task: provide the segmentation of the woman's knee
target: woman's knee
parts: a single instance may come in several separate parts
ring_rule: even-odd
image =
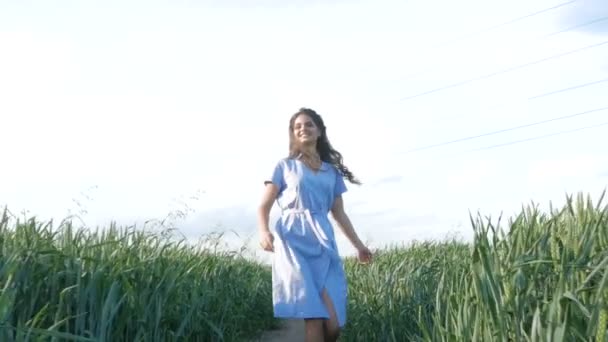
[[[337,341],[340,335],[341,331],[340,327],[336,325],[328,324],[326,325],[325,326],[325,333],[326,341],[330,341],[332,342]]]
[[[305,329],[308,331],[314,332],[318,331],[322,332],[324,328],[324,319],[305,319]]]
[[[305,336],[306,334],[305,341],[308,342],[316,342],[325,340],[324,335],[324,330],[323,319],[305,319]]]

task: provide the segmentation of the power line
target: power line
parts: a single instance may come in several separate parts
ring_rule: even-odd
[[[604,45],[608,44],[608,40],[600,43],[587,46],[566,52],[546,57],[541,59],[507,68],[495,72],[452,84],[439,88],[406,97],[401,99],[403,101],[443,90],[460,86],[472,82],[489,78],[498,75],[569,55]],[[414,149],[407,152],[412,152],[490,135],[531,126],[539,125],[553,121],[562,120],[606,110],[608,107],[603,107],[573,114],[509,128],[487,133]],[[533,137],[484,147],[468,151],[470,152],[490,149],[547,138],[608,125],[608,121],[603,123]],[[524,16],[465,35],[452,40],[435,45],[436,46],[446,45],[464,38],[496,29],[503,26],[555,9],[578,2],[575,0],[559,4],[543,10],[534,12]],[[525,100],[532,100],[602,83],[607,82],[608,78],[590,82],[552,91],[529,97]],[[536,37],[539,41],[556,35],[608,20],[608,17],[601,17],[583,23],[574,25],[554,32]],[[431,67],[413,74],[414,76],[427,72]],[[413,75],[411,74],[406,76],[407,79]]]
[[[497,134],[505,132],[519,129],[547,123],[555,121],[563,120],[579,116],[587,115],[593,113],[606,110],[608,109],[608,105],[607,107],[598,108],[564,116],[549,119],[545,120],[522,125],[481,134],[458,139],[436,144],[422,147],[407,151],[404,153],[409,153],[413,152],[432,148],[446,145],[464,141]]]
[[[605,122],[597,124],[561,131],[557,132],[529,138],[511,141],[505,143],[497,144],[475,149],[453,153],[446,154],[445,156],[453,157],[479,151],[487,150],[507,146],[542,139],[565,134],[572,133],[589,129],[596,128],[604,126],[608,126],[608,122]]]
[[[536,40],[543,40],[548,38],[552,36],[564,33],[590,25],[600,22],[608,20],[608,17],[601,17],[589,21],[556,31],[543,36],[539,36],[541,37]],[[429,67],[424,69],[410,74],[405,76],[405,77],[400,79],[400,82],[422,74],[434,69],[434,67]],[[539,12],[534,12],[537,13]],[[525,16],[528,17],[530,16]]]
[[[531,100],[547,96],[554,95],[560,93],[577,89],[606,82],[608,81],[608,78],[604,78],[606,79],[603,79],[574,86],[542,94],[534,96],[527,98],[527,100]]]
[[[581,24],[575,25],[562,30],[558,31],[542,36],[541,37],[540,39],[545,39],[551,36],[559,34],[577,29],[600,22],[607,20],[608,20],[608,17],[601,17],[599,18],[585,22]]]
[[[455,83],[423,92],[418,94],[406,97],[401,99],[401,101],[407,100],[415,98],[437,92],[447,89],[456,87],[464,85],[472,82],[481,80],[493,77],[497,75],[513,71],[530,66],[576,53],[597,47],[608,44],[608,40],[602,42],[586,46],[558,54],[547,57],[534,61],[522,64],[508,68],[488,74]]]
[[[516,100],[511,102],[528,101],[529,101],[544,97],[582,88],[602,83],[608,82],[608,77],[600,80],[584,83],[569,87],[551,91],[537,95],[532,96],[522,100]],[[485,110],[489,110],[494,109],[503,105],[510,103],[511,101],[504,101],[504,102],[493,105],[486,108]]]
[[[597,124],[578,128],[569,130],[562,131],[545,135],[519,140],[509,142],[485,147],[477,149],[472,150],[468,151],[471,152],[490,149],[500,147],[511,145],[519,143],[531,141],[559,135],[575,132],[588,129],[595,128],[608,125],[608,121],[603,123]]]
[[[573,1],[568,1],[540,10],[509,20],[505,22],[482,29],[475,31],[447,41],[434,45],[434,47],[451,44],[452,43],[463,39],[469,37],[477,35],[491,31],[501,27],[535,16],[572,4],[576,2],[576,0],[571,0]]]

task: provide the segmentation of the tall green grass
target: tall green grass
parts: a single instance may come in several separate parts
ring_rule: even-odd
[[[354,260],[347,260],[346,265],[349,282],[349,322],[343,337],[347,341],[607,341],[608,280],[608,206],[601,206],[603,194],[597,204],[579,194],[576,199],[568,196],[566,205],[559,210],[551,208],[548,213],[543,213],[534,205],[523,208],[521,213],[508,222],[506,230],[497,222],[477,217],[470,220],[475,233],[473,243],[469,245],[455,241],[440,243],[415,244],[406,248],[394,248],[380,251],[371,267],[358,265]]]
[[[608,295],[608,206],[602,205],[603,195],[596,204],[580,193],[576,198],[568,197],[565,207],[544,212],[534,205],[527,206],[505,225],[479,216],[470,218],[475,239],[470,244],[455,240],[442,242],[419,242],[403,247],[390,247],[377,251],[372,265],[360,265],[352,259],[346,259],[349,293],[348,323],[341,340],[348,341],[607,341]],[[270,269],[235,252],[223,252],[215,248],[213,239],[190,245],[166,232],[156,233],[113,226],[97,231],[76,230],[68,221],[53,229],[51,223],[40,223],[34,219],[10,220],[5,209],[0,221],[0,341],[245,341],[276,324],[272,317]]]
[[[5,209],[0,221],[0,341],[240,341],[276,324],[272,317],[270,273],[268,268],[246,259],[237,253],[222,252],[214,249],[212,240],[191,245],[166,233],[153,233],[113,225],[103,230],[91,231],[76,229],[67,221],[55,229],[51,222],[43,224],[33,218],[22,220],[11,220]]]

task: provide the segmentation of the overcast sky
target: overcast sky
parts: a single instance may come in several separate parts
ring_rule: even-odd
[[[288,117],[302,106],[313,108],[325,118],[330,139],[365,185],[350,185],[345,200],[356,229],[373,247],[419,239],[441,238],[453,233],[470,236],[469,211],[496,216],[502,211],[509,217],[532,200],[545,209],[550,201],[561,206],[567,193],[585,192],[597,199],[608,183],[607,148],[608,112],[608,3],[602,0],[574,1],[392,1],[388,0],[334,1],[128,1],[52,2],[3,0],[0,4],[0,148],[0,203],[16,213],[26,210],[43,218],[62,218],[81,209],[86,224],[105,226],[111,219],[123,224],[164,217],[173,210],[193,209],[186,220],[178,222],[184,235],[195,238],[214,229],[232,229],[244,237],[255,233],[255,212],[266,180],[278,160],[286,155]],[[447,144],[443,143],[539,122],[543,123]],[[354,251],[340,235],[342,255]]]

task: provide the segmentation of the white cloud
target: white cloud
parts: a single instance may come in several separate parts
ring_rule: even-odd
[[[77,63],[73,55],[73,47],[68,40],[53,35],[16,30],[18,31],[0,31],[0,44],[3,48],[3,52],[0,56],[0,92],[6,100],[30,103],[37,96],[49,94],[53,95],[64,90],[68,82],[76,80],[79,72]]]
[[[486,179],[499,172],[497,165],[493,161],[487,160],[473,160],[466,162],[466,165],[452,169],[447,177],[447,181],[448,191],[462,192],[471,191],[479,191],[481,186],[482,187],[486,185]]]
[[[529,169],[527,180],[530,185],[541,187],[548,186],[554,186],[557,184],[569,185],[573,183],[581,183],[582,180],[591,179],[594,177],[598,169],[608,166],[608,164],[605,159],[597,155],[570,155],[557,158],[541,159],[533,162]]]

